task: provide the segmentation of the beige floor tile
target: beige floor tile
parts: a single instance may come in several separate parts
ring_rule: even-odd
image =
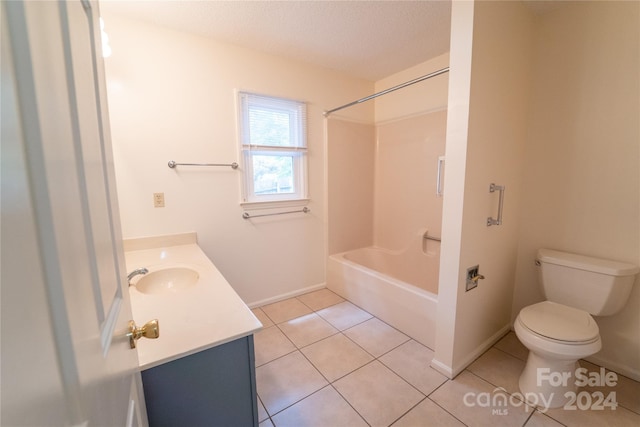
[[[360,416],[335,390],[332,386],[328,386],[279,413],[272,418],[278,427],[336,427],[340,426],[359,427],[359,426],[366,427],[367,424]]]
[[[354,341],[375,357],[379,357],[403,343],[409,340],[409,337],[400,332],[387,324],[374,317],[366,321],[344,331],[344,334]]]
[[[258,421],[261,422],[268,418],[269,418],[269,416],[260,399],[258,397],[257,401],[258,411]]]
[[[617,385],[614,387],[616,392],[617,402],[622,406],[636,413],[640,414],[640,383],[622,375],[618,375]]]
[[[454,379],[446,382],[431,394],[429,398],[467,425],[471,427],[480,426],[507,427],[522,426],[531,414],[532,408],[524,404],[515,398],[511,399],[508,395],[493,385],[467,371],[464,371]]]
[[[256,368],[256,379],[257,391],[266,409],[272,416],[309,395],[329,384],[322,376],[306,359],[298,350],[288,355]]]
[[[640,414],[640,383],[622,375],[616,374],[616,386],[587,386],[583,389],[590,392],[600,391],[606,396],[611,392],[615,392],[616,400],[619,405],[632,411]],[[580,366],[586,368],[590,372],[597,372],[600,378],[602,375],[599,366],[584,360],[580,360]],[[609,370],[605,370],[606,373],[610,372]]]
[[[313,311],[310,309],[296,298],[291,298],[278,302],[260,307],[267,316],[276,324],[304,315],[311,313]]]
[[[372,360],[374,358],[342,334],[337,334],[323,340],[301,349],[302,352],[327,379],[332,382],[361,367]]]
[[[268,316],[263,312],[261,308],[256,308],[251,310],[254,314],[263,325],[263,328],[266,328],[274,325],[274,324]]]
[[[458,420],[453,416],[430,400],[425,398],[424,400],[391,426],[396,427],[415,427],[419,426],[440,427],[464,427],[464,424]]]
[[[306,346],[339,332],[339,331],[315,313],[311,313],[282,323],[277,325],[287,337],[299,348]]]
[[[374,361],[333,383],[336,389],[363,418],[372,426],[387,426],[399,418],[424,398],[423,394],[419,392],[379,362]]]
[[[491,348],[469,366],[467,369],[484,380],[498,387],[504,388],[507,392],[512,394],[520,391],[518,383],[520,375],[524,368],[525,362],[497,349]]]
[[[432,360],[434,355],[433,351],[413,340],[410,340],[381,357],[380,361],[424,394],[427,395],[449,379],[429,366]]]
[[[287,354],[297,349],[282,332],[275,326],[270,326],[272,327],[265,328],[254,334],[254,342],[255,360],[256,366],[260,366],[277,358]]]
[[[494,347],[503,351],[517,358],[526,362],[528,355],[529,350],[524,346],[516,336],[515,332],[511,331],[495,344]]]
[[[370,314],[347,301],[343,302],[318,311],[317,313],[339,330],[344,330],[363,322],[373,317]]]
[[[535,410],[534,412],[526,423],[524,427],[562,427],[562,424],[551,418]]]
[[[568,410],[563,408],[549,409],[545,412],[546,415],[569,427],[635,427],[640,426],[640,415],[633,412],[623,407],[619,406],[614,410],[607,408],[603,410],[588,409],[580,410],[576,403],[575,410]],[[590,402],[586,399],[582,401],[585,403]]]
[[[296,297],[311,309],[317,311],[344,301],[344,299],[330,290],[325,288]]]

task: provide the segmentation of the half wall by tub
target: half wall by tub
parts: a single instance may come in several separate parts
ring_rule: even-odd
[[[439,265],[439,242],[423,239],[425,232],[416,237],[404,251],[395,251],[374,247],[366,247],[329,256],[327,267],[327,287],[357,305],[414,339],[432,349],[434,349]]]

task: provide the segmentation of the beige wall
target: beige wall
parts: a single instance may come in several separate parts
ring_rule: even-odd
[[[447,108],[448,86],[449,74],[445,73],[387,94],[375,99],[375,123],[381,124],[391,120],[439,110]],[[379,92],[449,66],[449,54],[444,54],[419,64],[375,82],[375,91]]]
[[[640,71],[640,5],[636,2],[571,2],[537,17],[519,2],[453,2],[446,180],[435,367],[450,375],[454,375],[507,329],[522,307],[543,300],[533,265],[536,249],[546,247],[635,263],[640,263]],[[640,293],[637,282],[626,307],[616,316],[596,318],[603,341],[603,350],[590,359],[635,379],[640,378]],[[506,185],[503,227],[485,227],[486,216],[495,216],[497,198],[486,193],[490,182]],[[486,278],[475,291],[463,292],[465,267],[478,263]]]
[[[534,53],[535,57],[529,132],[526,150],[522,210],[512,319],[522,307],[543,300],[533,265],[536,249],[544,247],[634,263],[640,263],[640,17],[640,4],[636,2],[577,2],[568,4],[538,18]],[[603,342],[603,349],[592,360],[640,380],[640,287],[636,281],[628,305],[616,316],[596,318]]]
[[[324,206],[325,186],[335,186],[324,173],[325,155],[358,157],[357,145],[325,151],[323,131],[336,132],[362,145],[370,129],[360,123],[382,123],[448,105],[444,217],[435,364],[450,374],[461,368],[507,328],[521,307],[543,299],[531,267],[535,250],[543,246],[640,263],[640,159],[638,33],[638,2],[572,2],[535,19],[522,2],[453,2],[451,53],[374,83],[351,78],[338,73],[142,23],[105,15],[114,55],[106,61],[113,136],[124,236],[133,237],[196,230],[202,247],[248,304],[295,292],[324,282],[324,254],[370,244],[365,232],[373,218],[363,217],[352,237],[325,246],[324,223],[331,220],[331,206],[349,193],[329,195],[328,206]],[[239,173],[229,170],[169,170],[166,161],[238,161],[234,92],[237,88],[309,102],[309,175],[312,214],[250,222],[241,217]],[[628,306],[617,316],[597,319],[605,347],[594,360],[633,376],[640,366],[640,289],[636,283]],[[321,112],[450,64],[451,73],[337,113],[325,124]],[[506,185],[504,226],[486,228],[486,217],[496,215],[497,195],[488,193],[490,182]],[[365,194],[351,214],[372,203],[366,181],[373,174],[368,150],[356,181]],[[465,268],[478,263],[486,278],[475,291],[464,292]],[[150,195],[164,190],[168,207],[154,210]]]
[[[518,208],[521,195],[521,171],[524,166],[523,153],[526,136],[528,92],[531,66],[529,55],[532,45],[533,18],[527,7],[520,2],[454,2],[452,12],[452,33],[450,87],[446,153],[447,161],[442,244],[438,318],[434,366],[449,375],[455,375],[509,329],[518,234]],[[497,215],[498,193],[488,193],[491,182],[506,186],[503,226],[486,227],[487,217]],[[478,264],[485,278],[475,289],[465,293],[466,268]]]
[[[324,122],[322,111],[367,95],[373,91],[373,83],[349,77],[336,72],[213,41],[208,39],[110,15],[104,15],[113,53],[106,63],[112,132],[124,238],[193,231],[198,233],[199,244],[245,301],[250,304],[289,294],[325,283],[324,211]],[[181,168],[173,170],[166,166],[169,159],[181,162],[239,162],[239,150],[236,135],[236,106],[235,93],[237,89],[301,100],[308,102],[309,189],[311,213],[246,220],[241,217],[243,211],[240,205],[240,172],[225,168]],[[372,121],[373,104],[345,111],[342,115],[355,120]],[[166,208],[153,208],[152,196],[154,192],[165,192]]]

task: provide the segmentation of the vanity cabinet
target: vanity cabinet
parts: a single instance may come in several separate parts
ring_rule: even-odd
[[[253,334],[141,371],[149,423],[150,427],[169,426],[258,426],[257,399],[255,377],[255,364],[253,338]]]

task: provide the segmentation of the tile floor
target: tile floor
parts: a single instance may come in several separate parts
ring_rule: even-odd
[[[576,410],[552,409],[545,413],[535,410],[518,399],[518,378],[525,364],[527,350],[520,343],[514,333],[509,333],[452,381],[428,366],[434,352],[327,289],[314,292],[252,310],[264,325],[264,329],[255,334],[256,369],[260,427],[309,426],[328,427],[351,426],[528,426],[640,426],[640,383],[619,375],[616,387],[583,389],[584,395],[576,404]],[[578,406],[591,408],[590,402],[598,390],[607,394],[615,390],[616,409],[582,410]],[[581,366],[596,371],[600,368],[582,360]]]

